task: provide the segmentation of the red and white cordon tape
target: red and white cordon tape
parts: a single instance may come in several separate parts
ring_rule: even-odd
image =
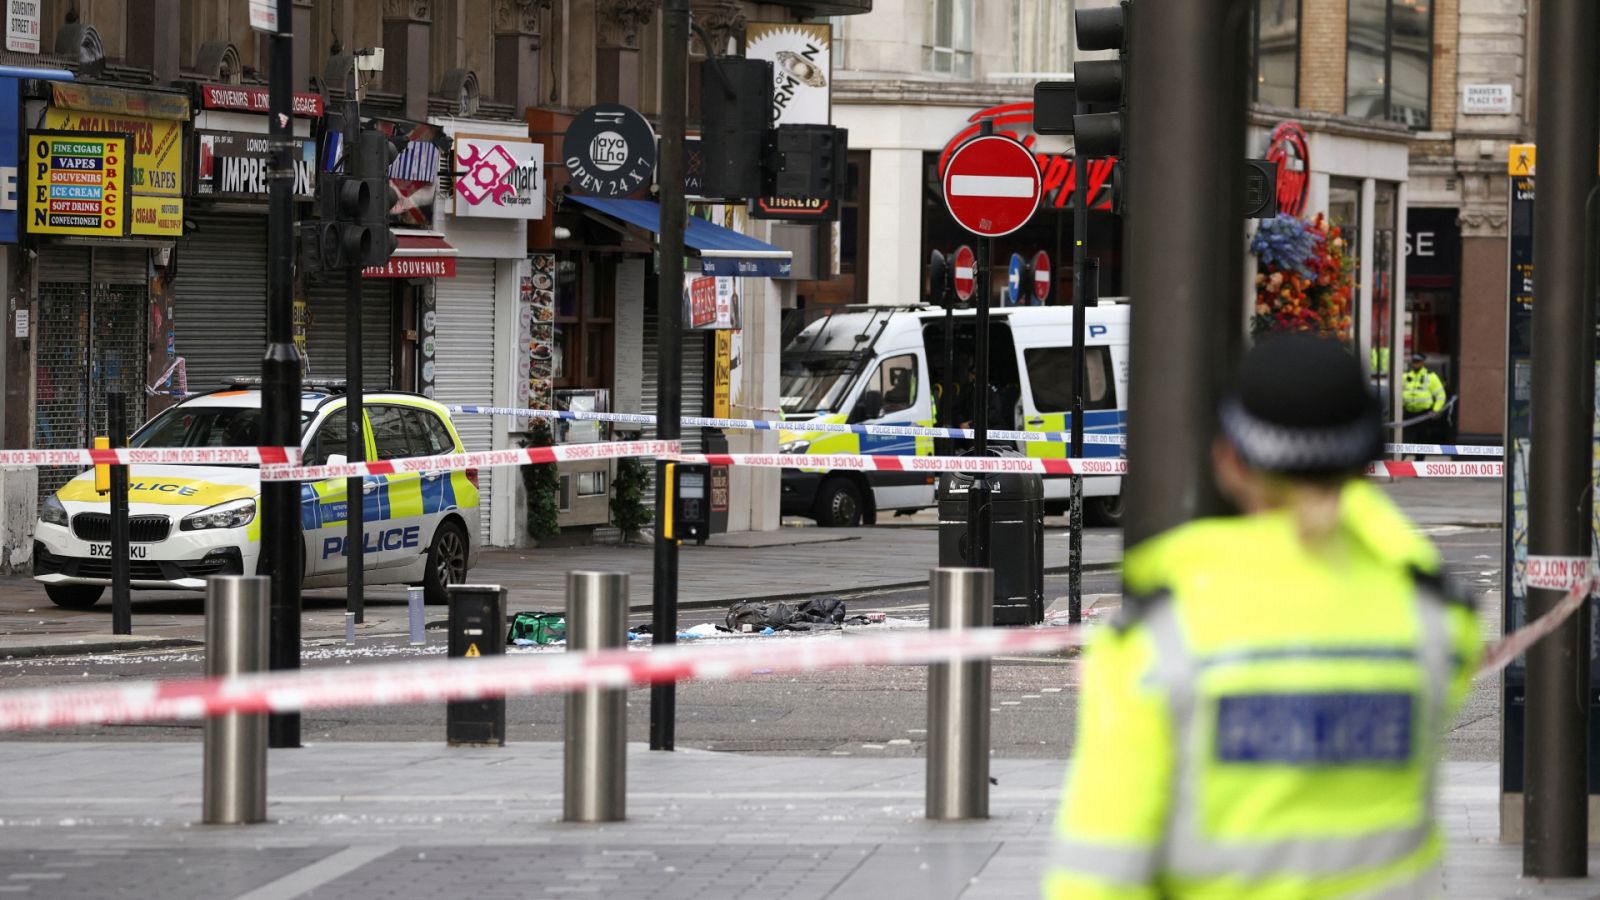
[[[472,452],[421,457],[408,457],[382,461],[314,466],[288,465],[263,465],[261,473],[262,481],[312,481],[324,479],[407,473],[430,473],[442,471],[631,457],[672,456],[681,448],[678,441],[619,441]]]
[[[1055,459],[1014,456],[990,457],[955,457],[902,455],[716,454],[680,454],[673,458],[678,462],[752,467],[941,473],[946,472],[992,473],[1032,473],[1066,475],[1122,475],[1127,473],[1127,460],[1122,458]]]
[[[1566,592],[1560,601],[1542,616],[1504,637],[1487,651],[1476,676],[1482,678],[1497,673],[1538,641],[1553,631],[1582,606],[1600,587],[1600,581],[1595,578],[1596,567],[1593,560],[1582,557],[1528,556],[1522,575],[1527,588]]]
[[[1426,478],[1431,477],[1454,478],[1500,478],[1503,474],[1503,463],[1498,461],[1470,462],[1449,461],[1429,462],[1380,461],[1368,464],[1366,475],[1377,477],[1406,478]]]
[[[720,646],[661,646],[645,652],[621,648],[588,654],[574,652],[512,655],[289,671],[236,677],[141,682],[0,692],[0,732],[86,725],[196,719],[228,713],[263,713],[469,700],[515,695],[561,693],[587,688],[623,688],[690,679],[725,680],[760,674],[788,674],[865,665],[922,664],[1064,650],[1082,642],[1080,629],[1050,627],[1025,629],[981,629],[881,635],[843,640],[809,639],[787,642],[779,654],[768,639],[739,640]]]
[[[227,465],[297,465],[301,460],[301,450],[296,447],[180,447],[173,448],[50,449],[0,450],[0,466],[64,466],[156,464]]]

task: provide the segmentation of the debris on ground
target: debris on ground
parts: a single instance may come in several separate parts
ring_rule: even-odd
[[[843,600],[835,596],[809,598],[795,605],[779,600],[738,601],[732,605],[725,621],[728,628],[740,632],[759,632],[764,629],[806,631],[840,627],[846,622],[846,606]]]
[[[566,626],[564,614],[547,612],[518,612],[513,615],[507,635],[507,644],[522,646],[537,644],[544,645],[565,641]]]

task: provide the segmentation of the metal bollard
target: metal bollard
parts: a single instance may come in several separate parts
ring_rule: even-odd
[[[988,819],[989,807],[991,663],[987,659],[954,663],[929,664],[927,729],[926,818],[933,820]],[[937,568],[931,571],[931,628],[958,631],[993,626],[993,572],[988,569],[960,568]]]
[[[266,820],[267,748],[267,715],[257,713],[230,713],[205,719],[203,730],[203,820],[205,824],[256,824]],[[266,670],[268,661],[270,579],[262,576],[215,576],[208,580],[205,608],[206,648],[205,673],[209,677],[242,675]]]
[[[425,601],[425,589],[419,585],[408,586],[408,598],[409,642],[411,646],[426,646],[424,605]]]
[[[626,742],[626,689],[590,687],[567,694],[565,709],[564,821],[572,822],[604,822],[625,820]],[[588,653],[627,644],[628,578],[626,574],[576,571],[568,573],[566,627],[568,652]]]

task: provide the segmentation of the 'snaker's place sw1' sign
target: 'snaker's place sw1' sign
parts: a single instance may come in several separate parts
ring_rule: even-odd
[[[461,216],[539,219],[544,218],[543,145],[513,138],[468,138],[457,135],[454,145],[454,215]]]
[[[605,197],[622,197],[650,185],[656,160],[656,139],[648,121],[637,111],[619,104],[597,104],[579,113],[567,128],[563,144],[563,156],[574,188],[586,194]]]

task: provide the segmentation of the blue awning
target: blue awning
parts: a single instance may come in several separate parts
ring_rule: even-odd
[[[687,220],[685,246],[699,255],[704,275],[787,278],[792,270],[792,255],[789,251],[691,215]],[[660,230],[660,206],[656,201],[601,198],[569,193],[565,199],[581,204],[609,217],[655,233]]]

